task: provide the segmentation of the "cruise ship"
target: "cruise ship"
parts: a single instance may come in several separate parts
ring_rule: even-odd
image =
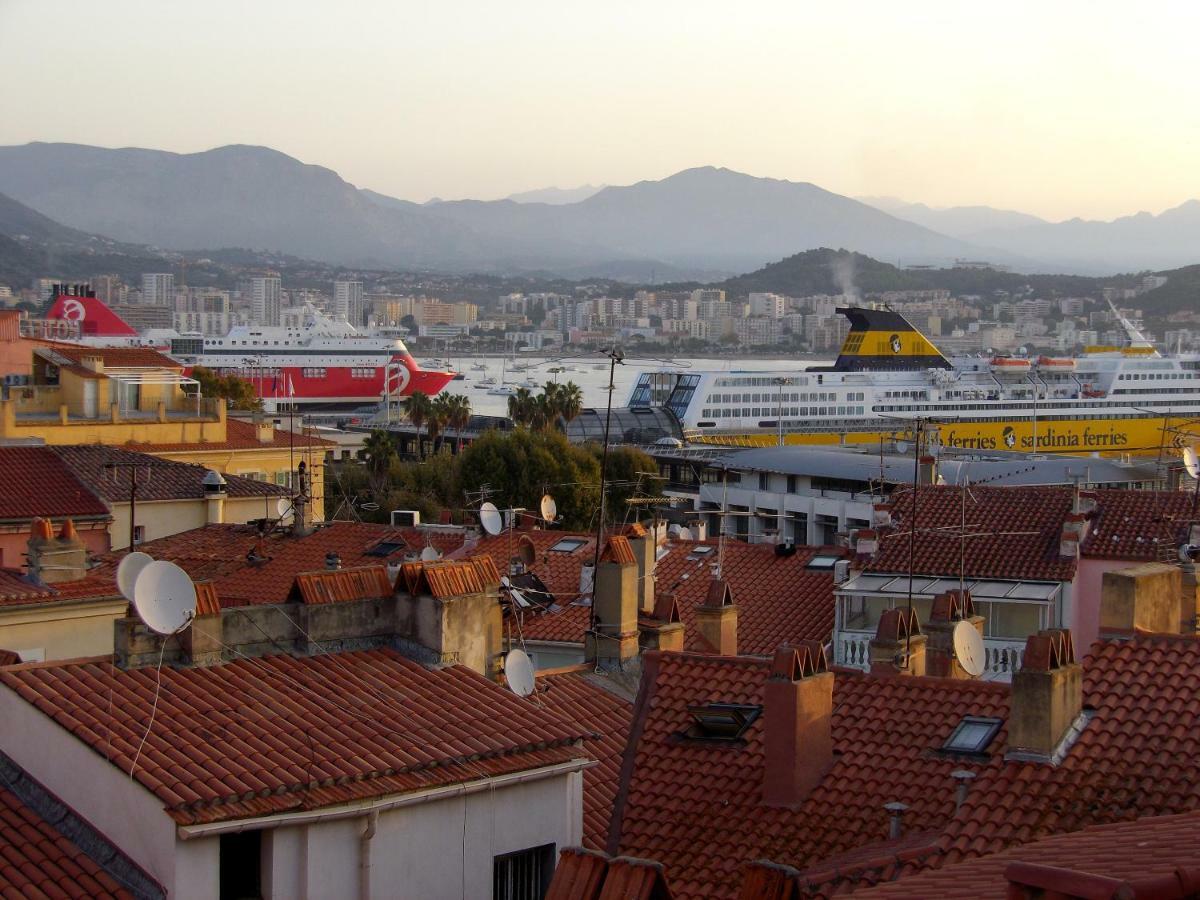
[[[661,371],[640,373],[626,404],[632,408],[665,407],[679,422],[688,441],[733,445],[878,443],[882,440],[910,438],[918,423],[927,423],[945,447],[1084,455],[1150,455],[1194,444],[1200,434],[1200,354],[1162,355],[1127,320],[1121,320],[1131,339],[1126,347],[1092,347],[1078,357],[973,356],[949,358],[899,313],[888,309],[846,308],[837,310],[849,319],[851,327],[834,364],[765,371]]]
[[[404,397],[416,392],[435,395],[456,376],[454,372],[422,369],[397,335],[358,332],[351,324],[331,319],[310,306],[305,309],[302,323],[295,327],[237,325],[221,338],[171,332],[152,336],[139,334],[89,291],[57,295],[47,320],[71,325],[79,342],[107,346],[157,346],[183,365],[188,375],[194,367],[203,367],[222,375],[232,374],[252,384],[269,412],[293,405],[300,410],[350,408]]]

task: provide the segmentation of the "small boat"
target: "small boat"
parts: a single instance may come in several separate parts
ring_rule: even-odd
[[[1072,358],[1055,358],[1044,356],[1038,358],[1038,365],[1039,369],[1051,372],[1059,371],[1064,372],[1073,372],[1076,368],[1076,361]]]
[[[1032,362],[1028,358],[1018,357],[996,357],[991,360],[990,366],[993,373],[1020,375],[1024,375],[1030,371],[1032,367]]]
[[[491,388],[487,393],[494,396],[504,396],[508,397],[515,396],[517,390],[507,385],[502,385],[500,386]]]
[[[465,380],[466,377],[464,373],[460,372],[454,372],[452,380],[457,381],[461,380]]]
[[[519,384],[520,386],[532,389],[536,389],[540,387],[540,384],[535,380],[531,378],[527,378]]]
[[[482,371],[484,372],[489,371],[487,365],[482,363],[477,363],[471,366],[473,371]]]
[[[497,382],[494,377],[486,377],[479,380],[478,385],[480,387],[492,387],[496,386]]]
[[[435,359],[428,359],[421,362],[420,365],[423,369],[432,370],[439,370],[442,364],[441,360]]]

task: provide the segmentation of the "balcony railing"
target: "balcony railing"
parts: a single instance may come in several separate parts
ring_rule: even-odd
[[[982,680],[1003,681],[1011,680],[1012,674],[1020,668],[1026,641],[1019,639],[985,638],[984,642],[985,658],[984,670],[980,677]],[[867,670],[870,665],[869,644],[875,634],[866,632],[841,631],[835,633],[833,643],[834,662],[839,665]]]

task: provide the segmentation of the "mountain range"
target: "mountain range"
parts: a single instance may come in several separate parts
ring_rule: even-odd
[[[1048,222],[1019,213],[972,206],[945,210],[883,198],[862,202],[807,183],[755,177],[723,168],[702,167],[631,185],[533,191],[496,201],[457,200],[416,203],[352,185],[330,169],[304,163],[270,148],[234,145],[189,155],[135,148],[110,149],[74,144],[35,143],[0,148],[0,192],[65,226],[118,241],[182,251],[235,247],[282,253],[334,264],[360,267],[506,274],[550,273],[578,278],[609,277],[631,281],[713,279],[754,269],[812,247],[844,247],[893,263],[946,266],[963,257],[1003,262],[1018,270],[1101,273],[1193,263],[1200,245],[1200,202],[1192,201],[1156,217],[1145,213],[1112,222]]]

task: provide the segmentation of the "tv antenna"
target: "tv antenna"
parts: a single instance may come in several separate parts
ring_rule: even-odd
[[[134,458],[110,461],[104,464],[104,468],[115,481],[118,471],[128,471],[128,482],[130,511],[129,524],[129,548],[132,549],[136,544],[136,501],[139,487],[149,484],[153,469],[163,469],[175,467],[178,463],[141,456]]]

